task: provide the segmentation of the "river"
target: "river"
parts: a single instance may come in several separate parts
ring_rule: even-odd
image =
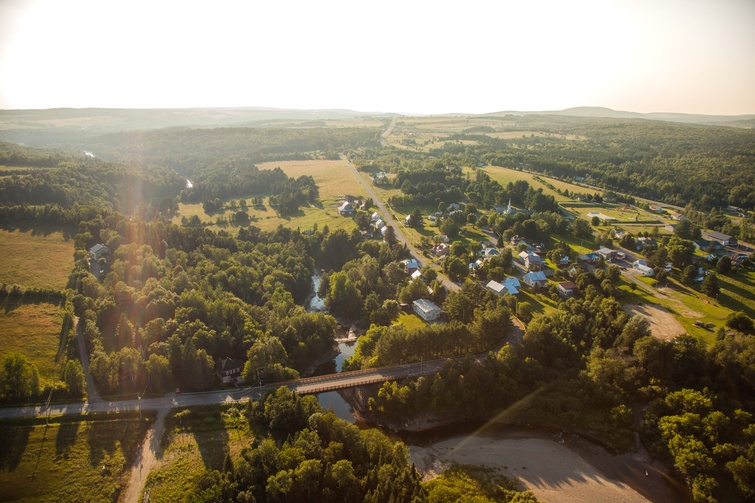
[[[314,375],[326,375],[341,372],[344,361],[348,358],[353,355],[356,345],[356,341],[343,341],[338,343],[338,354],[333,360],[321,365],[314,371]],[[321,405],[325,408],[332,408],[337,416],[352,423],[356,422],[351,406],[345,401],[337,391],[322,393],[318,394],[318,399]],[[324,299],[317,294],[321,280],[320,270],[316,270],[312,278],[313,282],[314,295],[309,301],[307,305],[307,311],[312,312],[327,312]],[[337,338],[342,339],[347,336],[348,330],[341,329],[336,335]]]

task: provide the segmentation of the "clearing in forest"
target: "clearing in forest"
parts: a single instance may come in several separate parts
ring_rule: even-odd
[[[32,363],[37,366],[41,380],[48,380],[56,370],[55,358],[60,344],[60,335],[63,318],[63,309],[57,305],[45,302],[39,303],[29,303],[16,306],[7,305],[11,300],[6,300],[6,304],[0,311],[0,361],[7,354],[14,352],[21,353]]]
[[[72,239],[66,239],[62,231],[42,232],[38,230],[29,230],[25,231],[2,228],[0,232],[0,284],[18,284],[26,288],[42,288],[59,290],[65,288],[70,273],[73,267],[74,244]]]

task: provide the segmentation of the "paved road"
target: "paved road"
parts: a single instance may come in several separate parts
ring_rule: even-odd
[[[340,156],[343,162],[348,166],[359,181],[363,186],[377,207],[384,216],[385,224],[393,227],[395,231],[396,239],[407,246],[412,256],[417,259],[420,267],[426,264],[434,268],[438,268],[431,262],[427,261],[417,248],[408,240],[401,230],[401,225],[393,217],[393,213],[380,199],[370,185],[366,182],[358,171],[345,155],[341,154]],[[450,291],[459,289],[459,285],[453,282],[440,272],[438,272],[438,277],[446,287]]]
[[[394,117],[391,122],[388,128],[381,135],[381,140],[380,138],[381,144],[382,146],[386,146],[386,140],[390,135],[393,131],[396,125],[397,119],[397,117]]]

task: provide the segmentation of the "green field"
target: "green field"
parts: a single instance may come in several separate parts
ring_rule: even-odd
[[[44,229],[30,231],[10,230],[6,228],[0,230],[0,283],[9,285],[18,284],[27,288],[64,289],[73,266],[74,243],[72,239],[66,239],[63,233],[59,231],[44,232]]]
[[[60,335],[63,317],[63,311],[61,307],[48,303],[41,303],[35,304],[29,303],[14,307],[8,306],[0,311],[0,359],[10,352],[17,352],[26,356],[28,360],[36,366],[42,380],[49,380],[57,369],[55,359],[60,343]]]
[[[51,422],[49,426],[31,421],[27,423],[0,423],[0,437],[2,441],[0,452],[0,501],[91,502],[116,502],[127,481],[128,471],[137,447],[141,442],[148,426],[148,420],[130,419],[103,419],[84,421]]]
[[[401,312],[398,319],[394,324],[401,324],[407,329],[412,330],[410,329],[420,328],[426,325],[425,321],[421,319],[417,314],[411,313]]]
[[[534,174],[507,168],[495,166],[485,166],[480,169],[489,175],[491,179],[498,182],[505,188],[509,183],[513,183],[520,180],[525,180],[536,190],[542,188],[544,194],[553,196],[558,202],[567,201],[572,201],[571,198],[558,194],[558,192],[546,186],[543,182],[534,179]],[[565,190],[569,190],[570,193],[575,191],[580,192],[594,192],[594,191],[565,182],[548,178],[541,177],[543,180],[552,185],[557,189]]]
[[[233,458],[237,457],[243,447],[247,446],[254,437],[249,428],[249,422],[237,413],[235,407],[207,406],[171,412],[166,419],[165,432],[162,439],[163,454],[157,468],[152,470],[148,477],[145,489],[149,490],[152,501],[174,501],[177,495],[185,494],[187,488],[191,487],[192,479],[207,469],[221,470],[227,453]]]

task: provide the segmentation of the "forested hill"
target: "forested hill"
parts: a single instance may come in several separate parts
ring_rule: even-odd
[[[79,153],[34,149],[0,142],[0,205],[58,205],[62,208],[69,208],[75,204],[117,209],[129,215],[138,207],[173,199],[184,186],[185,180],[167,169],[145,170],[118,163],[108,162]],[[165,202],[169,208],[173,203]]]
[[[153,131],[123,132],[102,136],[92,142],[92,150],[109,159],[171,168],[188,177],[194,176],[206,167],[220,163],[237,162],[255,163],[285,159],[307,159],[316,157],[336,158],[341,150],[378,145],[380,128],[350,128],[312,128],[292,129],[230,128],[200,129],[176,128]]]
[[[590,184],[682,206],[692,202],[701,210],[731,204],[750,208],[755,206],[755,130],[681,124],[658,121],[622,119],[606,119],[548,116],[514,117],[507,131],[523,131],[522,138],[499,138],[484,134],[459,134],[450,136],[444,148],[431,150],[436,157],[448,152],[459,158],[473,157],[490,164],[508,167],[521,167],[560,178],[574,179],[581,176]],[[475,144],[466,145],[455,140],[474,140]],[[547,136],[530,134],[534,131],[551,133]]]

